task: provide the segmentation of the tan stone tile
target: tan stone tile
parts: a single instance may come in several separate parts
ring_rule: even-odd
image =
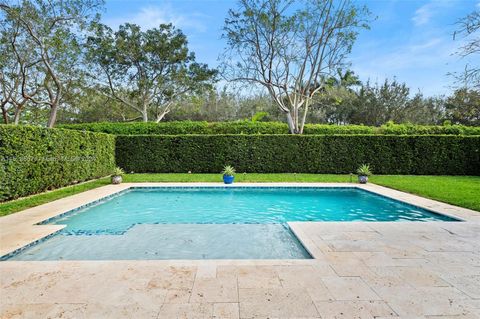
[[[353,252],[326,252],[325,255],[326,261],[333,264],[334,263],[338,264],[359,265],[357,264],[365,265],[363,261]]]
[[[445,286],[449,286],[451,285],[432,272],[420,267],[393,267],[392,270],[399,274],[399,276],[409,283],[410,285],[418,287],[428,286],[432,286],[436,287],[437,286],[441,287]]]
[[[323,319],[346,318],[371,319],[381,317],[396,316],[396,313],[383,301],[315,301],[315,303],[317,310]]]
[[[353,266],[351,265],[353,264],[349,264],[338,262],[334,262],[336,263],[331,263],[331,266],[335,272],[336,276],[346,277],[357,277],[361,276],[361,277],[370,275],[372,272],[370,268],[363,264],[357,264]]]
[[[379,296],[359,277],[327,277],[322,279],[328,289],[332,295],[336,300],[380,300]]]
[[[195,302],[199,303],[204,302],[238,302],[238,294],[237,281],[233,278],[197,278],[195,281],[190,300],[190,302]]]
[[[197,267],[196,279],[197,278],[215,278],[216,276],[217,266],[213,264],[209,265],[201,265]]]
[[[193,286],[195,275],[196,269],[193,267],[167,267],[169,268],[162,269],[153,274],[147,285],[148,288],[173,289],[191,289]]]
[[[238,319],[239,317],[239,304],[237,303],[215,303],[213,306],[213,318],[228,319]]]
[[[271,289],[239,289],[240,299],[240,317],[243,318],[291,318],[314,317],[319,317],[318,313],[308,293],[303,289],[298,288],[294,289],[275,288]]]
[[[213,318],[213,304],[209,303],[189,303],[187,304],[166,304],[162,305],[158,314],[158,318],[161,319],[165,318],[166,319],[174,318],[177,319],[196,319]]]
[[[480,299],[480,271],[478,275],[467,275],[463,276],[458,274],[457,275],[451,274],[444,276],[443,278],[452,285],[459,290],[463,292],[472,298],[476,299]]]
[[[325,266],[316,265],[314,266],[278,266],[274,267],[274,268],[278,274],[278,277],[283,287],[289,288],[290,287],[313,287],[324,286],[322,279],[321,281],[322,276],[335,276],[335,274],[331,267]]]
[[[172,290],[168,290],[165,298],[164,303],[188,303],[190,299],[191,295],[191,290],[189,289],[170,289]]]
[[[146,308],[141,304],[122,304],[124,303],[114,304],[93,303],[87,305],[85,318],[113,318],[117,319],[124,318],[157,318],[157,317],[161,304],[159,304],[152,308]]]
[[[404,287],[386,287],[382,288],[376,288],[377,293],[383,298],[398,315],[407,317],[412,316],[418,316],[435,315],[439,316],[446,315],[459,315],[468,313],[472,307],[467,299],[458,291],[450,287],[430,287],[421,289]]]
[[[375,291],[377,288],[390,287],[406,287],[411,288],[411,285],[406,281],[397,273],[391,270],[391,267],[372,267],[369,269],[373,272],[367,273],[361,276],[365,283]]]
[[[52,319],[57,318],[75,319],[86,318],[86,304],[45,304],[37,303],[35,304],[12,304],[14,305],[3,304],[0,309],[0,318],[9,319],[25,319],[48,318]]]
[[[259,266],[249,267],[248,265],[243,267],[237,267],[237,272],[238,284],[239,288],[278,288],[282,287],[279,279],[278,274],[273,267]]]

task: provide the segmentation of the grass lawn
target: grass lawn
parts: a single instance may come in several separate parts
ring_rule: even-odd
[[[415,194],[448,203],[480,211],[480,176],[422,176],[400,175],[379,175],[370,177],[371,182],[388,187]],[[0,204],[0,216],[6,215],[88,190],[109,184],[109,177],[64,188]],[[252,173],[244,174],[240,173],[235,176],[235,182],[356,182],[356,177],[346,174],[342,175],[324,174],[256,174]],[[222,182],[221,174],[130,174],[123,177],[125,182]]]
[[[433,199],[443,202],[475,210],[480,212],[480,176],[435,176],[395,175],[380,175],[376,176],[372,176],[370,180],[374,183],[395,189]]]
[[[0,216],[8,215],[25,209],[43,204],[52,201],[79,193],[102,186],[110,184],[110,178],[104,178],[95,180],[75,185],[69,186],[39,194],[11,201],[0,203]]]

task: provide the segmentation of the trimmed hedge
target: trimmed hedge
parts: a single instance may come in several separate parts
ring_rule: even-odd
[[[144,122],[121,123],[95,123],[73,124],[66,124],[59,126],[64,128],[108,133],[118,135],[171,135],[194,134],[205,134],[209,135],[218,134],[289,134],[289,132],[287,124],[278,122],[256,122],[246,121],[224,122],[215,122],[179,121],[180,122],[142,123]],[[307,124],[304,129],[304,133],[310,135],[314,134],[325,135],[350,134],[376,134],[399,135],[407,134],[410,135],[434,135],[438,134],[457,135],[480,135],[480,127],[472,127],[459,125],[437,126],[427,126],[407,124],[388,124],[380,127],[376,127],[357,125],[333,125]]]
[[[49,129],[40,127],[0,125],[0,202],[28,195],[90,179],[109,175],[115,166],[115,136],[101,133],[83,132],[61,129]]]
[[[361,163],[371,163],[375,174],[461,175],[480,175],[480,136],[435,136],[429,135],[417,136],[367,135],[196,135],[168,136],[142,135],[144,136],[116,136],[116,154],[117,164],[128,172],[142,173],[153,172],[168,172],[219,173],[225,164],[233,165],[239,173],[244,172],[272,173],[281,172],[316,173],[353,173]]]

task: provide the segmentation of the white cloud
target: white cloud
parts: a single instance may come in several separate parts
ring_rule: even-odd
[[[182,14],[177,12],[170,5],[165,5],[161,7],[153,6],[142,7],[138,12],[123,17],[107,18],[105,19],[104,23],[115,29],[120,25],[126,22],[137,24],[143,28],[141,29],[150,29],[158,26],[163,23],[171,23],[175,26],[183,30],[189,30],[195,32],[204,32],[207,30],[207,26],[203,21],[207,16],[197,13]]]
[[[419,26],[427,24],[430,20],[433,14],[432,10],[432,5],[433,4],[429,3],[427,4],[422,6],[416,10],[414,15],[412,18],[413,21],[416,26]]]
[[[428,24],[437,13],[443,9],[447,8],[455,3],[451,0],[431,0],[431,1],[423,5],[416,10],[412,18],[413,23],[417,26],[422,26]]]
[[[364,51],[362,55],[353,57],[353,70],[364,80],[369,79],[374,82],[377,81],[381,82],[386,78],[390,79],[397,77],[399,81],[406,81],[414,93],[419,88],[427,95],[434,95],[444,93],[449,91],[449,79],[446,74],[450,71],[457,68],[456,62],[451,55],[456,47],[452,46],[451,39],[446,36],[433,36],[430,34],[413,39],[409,44],[395,46],[385,50],[372,48]]]

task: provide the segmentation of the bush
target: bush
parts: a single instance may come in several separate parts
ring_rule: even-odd
[[[289,134],[289,132],[287,124],[278,122],[256,122],[246,121],[224,122],[210,122],[181,121],[177,122],[145,123],[142,122],[124,123],[96,123],[74,124],[66,124],[59,126],[64,128],[108,133],[118,135],[171,135],[194,134],[205,134],[209,135],[218,134]],[[316,134],[321,135],[356,134],[409,135],[435,135],[439,134],[456,135],[480,135],[480,127],[471,127],[459,125],[437,126],[427,126],[408,124],[389,124],[377,127],[358,125],[337,125],[307,124],[304,129],[304,133],[310,135]]]
[[[221,171],[224,165],[233,165],[238,172],[278,173],[283,172],[314,173],[354,173],[360,164],[369,163],[376,174],[472,175],[480,175],[480,136],[434,136],[430,135],[418,136],[368,135],[205,135],[160,136],[144,135],[142,136],[116,136],[116,152],[117,164],[128,172],[142,173],[153,172],[173,172],[216,173]]]
[[[115,146],[115,137],[107,134],[87,132],[82,132],[60,129],[48,129],[39,127],[0,125],[0,201],[9,200],[82,181],[103,176],[110,174],[115,166],[114,150]]]

